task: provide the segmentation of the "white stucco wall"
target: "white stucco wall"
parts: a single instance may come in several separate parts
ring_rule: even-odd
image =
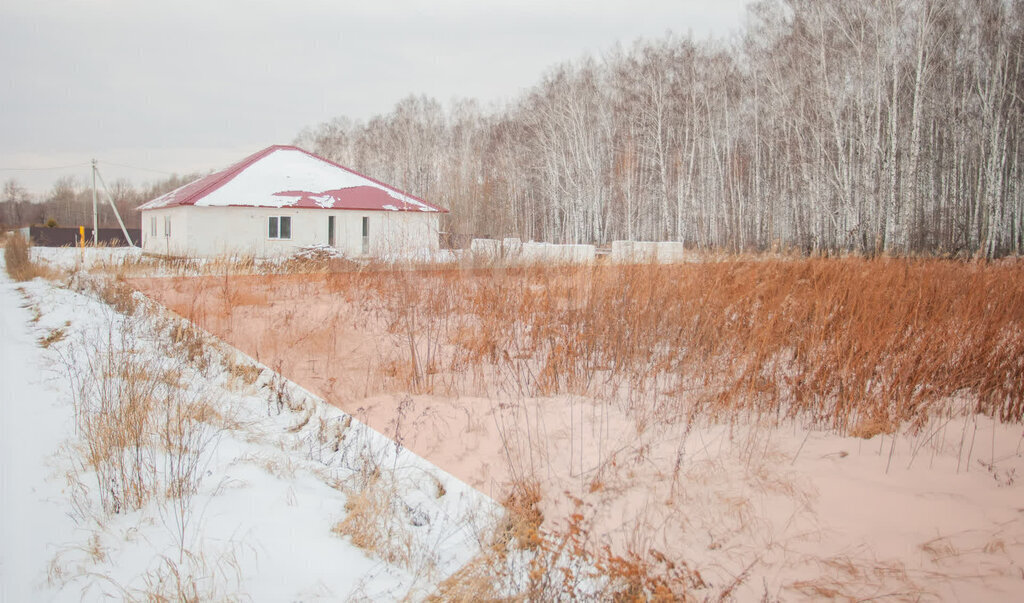
[[[271,257],[291,254],[303,247],[328,244],[328,216],[335,217],[335,246],[349,256],[363,256],[362,221],[365,216],[369,221],[368,255],[379,257],[394,255],[419,254],[436,251],[438,247],[439,214],[423,212],[366,211],[289,208],[218,207],[177,206],[142,211],[143,240],[142,245],[145,252],[177,256],[208,257],[232,254]],[[287,216],[291,218],[291,239],[271,239],[268,235],[268,219],[272,216]],[[171,218],[170,237],[164,234],[164,217]],[[156,218],[157,236],[152,235],[151,218]]]
[[[186,239],[188,215],[184,207],[174,207],[142,212],[142,249],[146,252],[167,255],[184,255],[183,251],[186,249]],[[170,233],[165,232],[167,224],[164,218],[170,218]],[[153,222],[155,218],[155,235],[153,229]]]

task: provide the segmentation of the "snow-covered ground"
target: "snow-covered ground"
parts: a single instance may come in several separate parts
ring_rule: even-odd
[[[478,552],[501,509],[477,491],[408,451],[413,449],[481,488],[510,468],[492,464],[511,444],[521,450],[520,464],[537,461],[544,519],[550,526],[577,510],[567,492],[586,504],[586,526],[593,543],[665,552],[676,566],[698,569],[704,584],[694,586],[695,596],[744,600],[869,599],[1021,600],[1024,595],[1024,435],[1019,424],[1001,424],[973,413],[966,397],[925,423],[924,429],[858,439],[804,428],[799,420],[767,421],[739,415],[728,420],[651,418],[642,427],[605,411],[595,429],[583,413],[592,407],[572,397],[517,401],[502,412],[521,413],[552,436],[541,439],[497,412],[471,418],[466,408],[493,409],[495,400],[393,395],[358,399],[362,417],[387,434],[395,401],[410,421],[400,446],[220,342],[180,331],[181,323],[163,309],[145,306],[127,318],[102,301],[90,277],[67,278],[65,287],[40,280],[16,286],[0,274],[2,390],[0,581],[4,601],[100,599],[195,591],[199,598],[273,600],[422,598]],[[85,370],[112,353],[126,365],[157,367],[164,398],[209,404],[214,411],[197,429],[202,469],[196,493],[185,497],[153,496],[137,509],[105,510],[96,473],[84,464],[75,419]],[[86,250],[85,267],[134,260],[132,250]],[[79,264],[80,250],[33,250],[35,257],[67,269]],[[146,449],[144,457],[166,469],[167,451]],[[510,569],[526,581],[532,567],[522,563]],[[142,299],[104,293],[116,305]]]
[[[54,267],[64,269],[88,269],[103,265],[118,265],[130,261],[138,261],[143,257],[141,247],[93,247],[83,248],[61,247],[32,247],[30,251],[33,261],[41,262]]]
[[[73,433],[73,412],[69,405],[62,401],[59,389],[46,369],[44,354],[35,341],[36,329],[31,326],[33,315],[19,291],[4,271],[0,273],[0,511],[0,601],[29,601],[39,598],[37,589],[45,587],[47,566],[58,550],[72,543],[75,536],[73,523],[66,513],[68,505],[55,455],[63,442]],[[28,286],[38,288],[45,285],[40,282]]]
[[[153,594],[221,599],[288,600],[422,597],[477,552],[479,535],[497,518],[498,506],[481,494],[227,346],[193,333],[185,343],[169,345],[181,328],[178,319],[141,301],[137,312],[126,317],[99,300],[88,277],[70,278],[64,287],[40,279],[16,285],[0,270],[0,326],[2,391],[0,585],[3,601],[145,598]],[[151,384],[160,404],[183,400],[207,413],[199,420],[186,416],[196,456],[196,491],[173,497],[166,473],[178,457],[150,442],[139,450],[144,466],[156,475],[150,496],[136,509],[103,495],[108,486],[86,460],[84,435],[76,431],[76,414],[89,404],[85,396],[125,384],[107,374],[127,366],[150,368],[164,381]],[[102,250],[92,256],[125,254],[119,250]]]
[[[154,256],[144,256],[140,247],[74,248],[32,247],[31,252],[33,260],[60,270],[93,270],[106,268],[115,270],[127,264],[134,264],[148,276],[180,275],[189,271],[214,271],[226,264],[230,265],[233,260],[250,261],[254,270],[272,273],[281,269],[281,265],[291,260],[301,260],[347,259],[339,249],[322,245],[316,245],[301,249],[291,257],[262,259],[242,258],[213,259],[205,258],[193,258],[186,261],[165,260]],[[463,250],[415,250],[405,254],[393,253],[374,258],[373,262],[444,264],[457,262],[464,257]],[[356,258],[352,261],[366,262],[366,258]]]
[[[610,550],[612,555],[659,555],[700,572],[689,587],[699,599],[727,592],[739,600],[829,597],[859,599],[899,596],[906,593],[942,599],[1013,600],[1024,594],[1024,517],[1019,476],[1024,473],[1024,436],[1019,423],[1002,423],[975,412],[976,400],[969,391],[930,402],[918,425],[882,426],[861,437],[843,437],[806,414],[742,411],[708,413],[707,406],[686,404],[703,393],[699,383],[630,400],[621,385],[593,386],[588,393],[532,397],[509,381],[469,369],[440,370],[430,394],[407,395],[408,382],[375,377],[381,367],[407,364],[405,330],[393,337],[391,319],[377,320],[370,287],[300,275],[287,278],[152,279],[131,284],[330,400],[383,433],[400,434],[404,445],[466,482],[503,501],[523,482],[536,484],[543,525],[558,540],[582,501],[583,527],[590,553]],[[432,291],[413,279],[409,291]],[[425,340],[450,341],[445,335],[428,334]],[[541,371],[541,366],[523,363],[523,370]]]

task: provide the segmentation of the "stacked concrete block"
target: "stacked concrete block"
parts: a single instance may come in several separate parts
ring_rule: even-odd
[[[592,245],[559,245],[542,242],[527,242],[522,244],[522,250],[520,256],[521,262],[529,264],[568,264],[572,263],[581,264],[593,263],[596,256],[596,247]]]
[[[470,247],[470,252],[474,261],[489,262],[495,262],[501,259],[501,241],[494,239],[472,239]]]
[[[683,243],[671,241],[666,242],[630,241],[612,241],[611,262],[617,264],[627,264],[658,263],[667,264],[685,261],[685,248]]]
[[[518,238],[503,238],[501,246],[502,258],[507,262],[515,263],[519,261],[522,254],[523,242]]]
[[[549,243],[529,241],[522,244],[520,259],[523,263],[533,264],[537,264],[550,262],[552,252],[547,248],[551,246]]]
[[[557,246],[563,248],[562,253],[568,262],[576,264],[590,264],[594,262],[596,257],[596,248],[594,245],[582,244],[573,244],[571,245],[565,245]]]
[[[656,253],[658,263],[663,264],[679,263],[685,260],[685,248],[682,242],[658,242]]]
[[[634,263],[653,263],[657,261],[658,242],[638,241],[633,243],[633,249],[632,258]]]
[[[618,241],[613,241],[611,251],[611,262],[615,264],[628,264],[633,262],[633,241],[623,240]]]

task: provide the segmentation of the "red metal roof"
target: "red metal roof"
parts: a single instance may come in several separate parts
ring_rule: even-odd
[[[416,210],[420,209],[396,199],[379,188],[370,186],[358,186],[354,187],[324,191],[316,194],[305,191],[284,191],[276,193],[277,196],[288,197],[293,197],[297,199],[296,204],[289,204],[288,207],[311,208],[323,208],[325,203],[324,198],[331,197],[330,208],[338,208],[360,210]]]
[[[392,211],[423,211],[447,213],[447,209],[430,203],[403,191],[300,148],[288,145],[273,145],[251,155],[227,168],[198,179],[142,205],[137,209],[144,210],[175,206],[193,205],[230,182],[262,159],[278,151],[297,151],[368,182],[363,186],[352,186],[319,191],[284,190],[271,193],[274,197],[281,198],[283,207],[322,209],[373,210]],[[226,206],[276,206],[250,203],[248,199],[239,199],[237,203],[231,202]],[[407,197],[411,202],[395,197]]]

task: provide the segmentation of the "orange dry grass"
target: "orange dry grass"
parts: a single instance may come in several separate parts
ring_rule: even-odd
[[[975,401],[977,410],[1009,422],[1022,420],[1024,408],[1024,262],[970,263],[941,260],[869,259],[732,259],[726,261],[666,266],[529,267],[488,269],[370,270],[329,274],[230,276],[163,281],[182,292],[185,306],[175,309],[204,325],[244,307],[290,307],[286,325],[269,325],[291,356],[335,354],[305,342],[330,325],[301,325],[304,305],[313,300],[347,304],[345,312],[362,313],[366,330],[381,329],[389,335],[388,356],[375,363],[410,390],[538,397],[570,392],[625,400],[631,407],[685,400],[703,412],[728,418],[741,411],[777,416],[807,416],[821,426],[864,436],[890,431],[902,422],[920,419],[929,407],[954,397]]]
[[[977,410],[1006,421],[1022,421],[1024,410],[1024,262],[970,263],[939,260],[856,259],[730,259],[726,261],[679,265],[496,268],[492,269],[370,270],[328,274],[164,279],[139,284],[193,320],[236,343],[250,337],[250,353],[283,370],[347,394],[353,411],[376,390],[353,379],[341,380],[341,367],[363,347],[343,347],[362,335],[384,342],[365,353],[366,369],[389,373],[380,389],[457,393],[503,401],[571,393],[624,404],[637,423],[700,413],[730,419],[748,411],[768,418],[797,415],[841,432],[867,437],[924,419],[953,399],[970,401]],[[577,512],[563,534],[544,533],[539,491],[517,470],[510,455],[514,486],[506,503],[512,518],[499,529],[497,545],[440,588],[443,598],[457,600],[504,593],[495,576],[516,585],[505,554],[524,547],[532,556],[516,591],[542,600],[589,581],[594,567],[608,580],[609,598],[682,598],[705,587],[700,572],[655,551],[631,553],[594,546]],[[588,558],[593,566],[566,572],[566,558]],[[337,529],[349,535],[368,534],[350,520]],[[747,577],[744,572],[722,592],[724,596]],[[363,364],[345,369],[360,376]]]
[[[974,395],[978,410],[1009,422],[1022,420],[1024,403],[1024,264],[882,259],[735,260],[690,265],[506,269],[474,273],[455,270],[364,274],[350,282],[374,294],[396,322],[411,314],[423,330],[439,329],[431,338],[455,345],[449,368],[463,373],[489,366],[495,375],[512,376],[514,389],[531,396],[629,386],[634,391],[658,389],[673,395],[691,391],[704,411],[717,414],[744,410],[783,415],[809,415],[822,425],[845,431],[888,431],[898,423],[918,419],[929,405],[956,395]]]

